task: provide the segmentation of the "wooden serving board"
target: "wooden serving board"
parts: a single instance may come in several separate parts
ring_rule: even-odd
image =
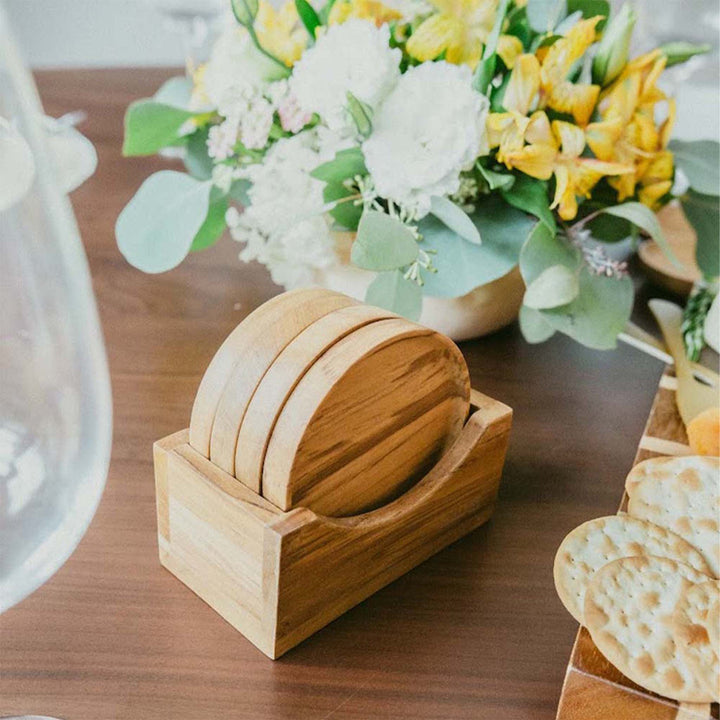
[[[653,694],[629,680],[604,658],[593,642],[587,630],[580,626],[567,669],[557,713],[557,720],[705,720],[718,717],[718,705],[692,705],[678,702]],[[644,432],[640,441],[633,465],[652,457],[691,454],[684,425],[678,413],[675,398],[677,383],[672,370],[668,369],[661,379]],[[627,497],[625,493],[619,510],[625,510]]]

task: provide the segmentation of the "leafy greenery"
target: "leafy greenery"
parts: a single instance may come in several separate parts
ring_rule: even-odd
[[[532,178],[526,175],[518,175],[512,187],[501,191],[503,198],[511,205],[535,216],[554,233],[557,226],[552,212],[549,208],[549,203],[546,182]]]
[[[184,164],[188,172],[195,178],[201,180],[206,180],[211,178],[214,165],[213,159],[209,156],[207,148],[207,142],[209,131],[207,127],[196,131],[187,137],[183,159]]]
[[[497,62],[497,48],[498,42],[509,4],[509,0],[501,0],[497,8],[494,25],[490,34],[485,44],[482,57],[474,72],[473,79],[473,88],[479,92],[485,94],[495,74]]]
[[[671,67],[677,64],[683,63],[695,56],[708,53],[712,50],[712,46],[708,44],[695,44],[683,41],[676,41],[663,44],[659,49],[665,56],[667,60],[667,67]]]
[[[720,276],[720,244],[718,240],[720,233],[720,198],[716,195],[705,195],[690,189],[681,200],[686,217],[695,230],[697,235],[696,261],[705,278],[712,279]]]
[[[329,203],[337,201],[342,201],[328,212],[340,225],[350,230],[357,229],[363,210],[362,205],[356,205],[351,197],[358,194],[356,190],[348,186],[347,181],[357,176],[363,176],[367,174],[363,155],[360,147],[353,147],[338,152],[333,160],[321,165],[311,172],[311,176],[326,183],[323,193],[325,202]]]
[[[295,5],[299,16],[311,39],[314,41],[317,29],[322,23],[316,12],[307,0],[295,0]]]
[[[211,191],[209,204],[207,214],[203,223],[193,239],[190,249],[191,252],[202,250],[210,247],[216,243],[222,235],[226,227],[225,216],[228,206],[227,196],[222,193],[214,186]]]
[[[561,263],[547,268],[540,273],[527,288],[523,301],[526,307],[537,310],[546,309],[568,304],[576,298],[579,292],[579,287],[577,273]]]
[[[687,177],[692,189],[699,193],[707,195],[720,195],[720,146],[719,142],[709,140],[691,141],[674,140],[669,144],[669,148],[673,153],[676,165]]]
[[[178,140],[180,129],[195,113],[170,105],[160,103],[153,99],[142,99],[131,104],[126,111],[124,142],[122,151],[124,156],[140,156],[154,154],[163,148],[174,143]]]
[[[370,107],[355,97],[352,93],[348,91],[347,96],[348,110],[355,126],[360,137],[365,138],[369,136],[372,130],[372,111]]]
[[[245,27],[252,25],[258,12],[259,6],[258,0],[231,0],[231,4],[232,10],[238,22]]]
[[[532,30],[539,33],[551,33],[559,23],[568,13],[567,3],[566,0],[528,0],[526,8],[527,15],[527,19]]]
[[[691,293],[683,312],[683,317],[681,328],[686,354],[689,359],[695,362],[699,360],[701,352],[705,345],[704,332],[705,321],[715,296],[709,288],[700,286]]]
[[[490,190],[494,190],[498,189],[505,190],[509,190],[515,183],[515,176],[509,173],[497,172],[485,167],[478,163],[476,167],[482,177],[487,183]]]
[[[481,244],[481,238],[479,230],[469,217],[467,213],[446,197],[435,196],[431,198],[431,205],[430,212],[450,229],[462,238],[472,243],[477,244]]]
[[[436,273],[427,273],[423,275],[425,283],[423,290],[426,295],[445,297],[459,297],[482,285],[505,275],[517,265],[521,248],[537,223],[535,219],[505,203],[497,194],[486,198],[469,217],[481,234],[483,242],[479,245],[467,241],[448,228],[444,223],[431,215],[426,216],[418,225],[423,238],[421,248],[431,252]]]
[[[391,271],[379,273],[370,285],[366,293],[365,300],[369,304],[393,311],[411,320],[417,321],[420,317],[422,306],[422,290],[418,284],[406,278],[400,269]]]
[[[351,251],[351,260],[357,266],[364,269],[376,271],[386,271],[404,267],[414,262],[419,254],[418,244],[411,230],[397,218],[375,210],[368,210],[363,213]]]
[[[209,181],[200,182],[184,173],[166,170],[154,174],[147,178],[131,201],[123,210],[118,218],[115,230],[119,248],[130,264],[148,273],[159,273],[174,268],[185,258],[207,217],[212,186]]]
[[[637,202],[628,202],[618,205],[604,208],[598,212],[626,220],[645,232],[654,240],[670,260],[679,266],[680,264],[666,239],[656,214],[644,204]]]
[[[551,232],[545,225],[539,223],[523,248],[520,257],[520,267],[525,283],[529,288],[549,268],[560,265],[577,276],[578,290],[576,297],[567,304],[540,310],[534,308],[553,329],[561,332],[589,347],[597,349],[610,349],[616,346],[616,339],[628,320],[632,308],[633,294],[632,280],[628,277],[619,278],[596,275],[583,265],[579,250]],[[542,336],[537,327],[542,326],[533,314],[525,312],[525,319],[532,338]]]
[[[526,341],[532,344],[542,343],[555,334],[555,330],[552,325],[548,322],[540,311],[531,308],[524,305],[520,308],[519,321],[521,331]]]

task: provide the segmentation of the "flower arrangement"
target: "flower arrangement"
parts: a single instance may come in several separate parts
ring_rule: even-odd
[[[609,243],[643,232],[670,252],[654,212],[677,196],[698,233],[697,261],[708,281],[718,277],[718,144],[670,141],[676,105],[657,85],[663,69],[705,50],[685,43],[672,43],[630,60],[629,50],[635,15],[629,4],[612,17],[606,0],[328,0],[322,7],[298,0],[276,9],[265,0],[231,0],[234,19],[216,42],[208,63],[193,69],[191,80],[172,79],[153,97],[132,104],[126,115],[125,155],[146,155],[169,146],[182,146],[187,174],[166,170],[149,177],[122,213],[116,227],[119,247],[131,263],[150,273],[176,266],[188,253],[214,244],[226,228],[241,245],[240,259],[264,263],[276,283],[289,287],[313,283],[315,271],[335,264],[335,231],[353,232],[352,264],[377,273],[368,290],[366,300],[417,319],[424,295],[458,297],[519,267],[526,287],[519,323],[527,340],[537,343],[560,331],[593,348],[612,348],[630,315],[634,291],[624,266],[606,253]]]

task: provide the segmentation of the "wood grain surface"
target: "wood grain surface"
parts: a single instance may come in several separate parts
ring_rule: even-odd
[[[158,563],[152,442],[188,425],[189,413],[202,373],[222,341],[247,313],[279,291],[262,268],[237,261],[239,247],[228,238],[207,252],[194,254],[175,270],[151,278],[128,266],[115,246],[113,229],[118,213],[150,172],[172,166],[160,158],[123,159],[120,154],[123,110],[131,100],[152,94],[171,71],[141,69],[41,72],[38,83],[48,111],[55,116],[79,108],[89,112],[82,129],[98,147],[98,173],[72,197],[87,250],[110,360],[115,406],[113,453],[107,487],[95,519],[75,554],[44,587],[0,618],[0,714],[46,714],[70,720],[195,720],[220,717],[235,720],[553,720],[577,626],[556,597],[552,576],[553,556],[564,535],[586,519],[614,513],[662,372],[661,363],[625,346],[611,352],[591,352],[559,336],[537,347],[525,344],[516,325],[489,337],[461,344],[475,387],[514,408],[513,431],[498,504],[491,521],[366,600],[276,662],[267,659]],[[637,306],[660,293],[641,285]],[[647,329],[654,328],[645,311],[633,318]]]
[[[426,473],[458,436],[468,415],[470,387],[466,363],[455,345],[444,336],[401,318],[392,318],[361,327],[333,345],[302,377],[282,408],[269,441],[263,469],[262,495],[284,510],[303,506],[323,515],[336,517],[353,515],[376,508],[393,499]]]

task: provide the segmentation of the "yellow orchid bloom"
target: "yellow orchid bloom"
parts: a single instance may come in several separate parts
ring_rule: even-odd
[[[435,59],[444,52],[446,61],[456,64],[467,64],[474,69],[481,58],[484,42],[492,29],[499,0],[430,0],[438,12],[422,22],[409,39],[406,48],[409,55],[422,62]]]
[[[290,67],[300,58],[307,44],[308,38],[307,32],[301,23],[294,3],[290,0],[276,10],[267,0],[260,0],[259,7],[254,26],[258,39],[263,48]]]
[[[551,123],[543,111],[538,111],[529,118],[524,135],[530,144],[502,153],[502,161],[510,169],[516,169],[535,178],[546,180],[555,175],[556,189],[551,209],[557,208],[561,219],[572,220],[577,215],[578,207],[577,196],[590,197],[592,190],[602,177],[622,175],[633,172],[632,166],[582,156],[586,146],[585,131],[574,124],[556,120]]]
[[[502,104],[507,110],[527,114],[532,107],[548,107],[560,112],[572,115],[578,125],[583,126],[587,124],[595,108],[600,90],[599,86],[570,82],[567,77],[574,63],[581,58],[595,40],[595,26],[602,19],[598,16],[578,23],[569,30],[566,36],[558,40],[548,48],[543,48],[535,54],[523,54],[516,58]]]
[[[386,23],[402,19],[402,14],[396,10],[385,5],[377,0],[337,0],[332,7],[328,19],[328,25],[341,24],[350,19],[366,19],[373,20],[378,27]]]
[[[675,102],[656,87],[656,83],[666,64],[666,59],[658,49],[630,61],[618,79],[604,92],[599,105],[602,120],[587,126],[587,138],[589,146],[598,158],[608,161],[616,161],[633,166],[634,172],[613,179],[609,181],[618,193],[619,202],[634,196],[637,190],[639,200],[652,208],[671,189],[674,170],[672,153],[666,150],[675,120]],[[655,113],[657,102],[667,101],[667,119],[658,127],[655,121]]]

